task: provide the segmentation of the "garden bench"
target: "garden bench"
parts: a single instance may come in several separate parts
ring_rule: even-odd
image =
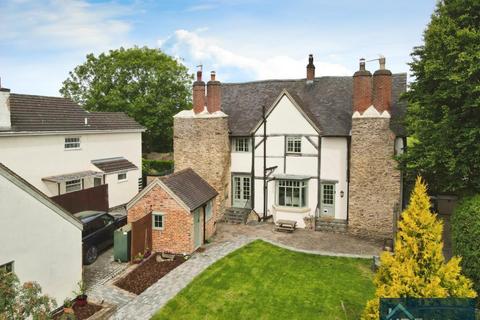
[[[278,231],[293,232],[296,228],[297,221],[296,223],[296,221],[280,219],[276,221],[275,226],[275,230]]]

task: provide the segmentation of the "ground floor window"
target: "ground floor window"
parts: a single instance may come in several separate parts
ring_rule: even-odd
[[[66,181],[66,191],[67,193],[81,190],[82,189],[81,180],[82,179],[76,179],[74,180]]]
[[[0,266],[0,270],[4,270],[6,273],[10,273],[14,271],[14,262],[12,261],[5,264],[1,265]]]
[[[118,182],[126,181],[127,179],[127,173],[119,173],[117,177],[118,178]]]
[[[307,203],[308,181],[304,180],[277,180],[277,205],[281,206],[296,207],[305,207],[308,205]]]
[[[159,230],[163,230],[164,226],[164,214],[159,212],[153,212],[152,215],[152,228],[155,229]]]

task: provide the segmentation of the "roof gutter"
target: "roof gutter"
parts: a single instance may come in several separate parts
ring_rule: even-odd
[[[100,134],[123,133],[142,133],[146,131],[144,127],[143,129],[130,129],[108,130],[82,130],[46,131],[0,131],[0,137],[5,136],[42,136],[55,135],[90,134]]]

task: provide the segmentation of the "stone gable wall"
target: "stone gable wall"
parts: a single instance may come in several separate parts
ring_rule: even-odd
[[[147,214],[153,211],[157,211],[165,213],[164,218],[164,230],[152,230],[152,250],[156,252],[167,252],[179,254],[194,252],[193,227],[193,215],[180,205],[164,190],[158,186],[155,186],[138,201],[133,207],[128,210],[127,217],[128,222],[136,221]]]
[[[389,128],[390,118],[352,118],[352,125],[351,152],[349,198],[349,232],[359,236],[377,239],[393,238],[394,211],[398,210],[400,203],[401,185],[400,172],[394,159],[394,147],[395,137]]]
[[[216,223],[222,216],[229,200],[228,193],[230,182],[230,147],[228,123],[228,117],[174,117],[174,157],[175,171],[179,171],[187,168],[191,168],[211,185],[219,194],[214,201],[213,208],[213,217],[207,223],[206,229],[207,239],[215,233],[215,227]]]

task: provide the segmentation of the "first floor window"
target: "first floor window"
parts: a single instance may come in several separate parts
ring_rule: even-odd
[[[162,230],[163,230],[164,226],[164,217],[163,213],[155,212],[153,213],[152,214],[152,225],[153,229]]]
[[[250,138],[244,137],[246,138],[234,138],[234,151],[237,152],[250,152]]]
[[[80,147],[80,137],[66,137],[64,143],[64,148],[67,149],[79,149]]]
[[[67,193],[81,190],[82,188],[81,181],[80,179],[76,179],[74,180],[66,181],[66,191]]]
[[[301,153],[301,137],[299,136],[291,136],[287,137],[287,153]]]
[[[307,203],[308,181],[294,180],[279,180],[277,184],[277,205],[281,206],[296,207],[306,207]]]
[[[14,271],[14,262],[12,261],[5,264],[1,265],[0,266],[0,270],[4,270],[6,273],[10,273]]]
[[[127,179],[127,173],[119,173],[118,175],[118,179],[119,183],[121,181],[126,181]]]
[[[212,216],[213,211],[212,208],[212,200],[210,200],[207,204],[205,208],[206,212],[206,219],[208,222]]]

